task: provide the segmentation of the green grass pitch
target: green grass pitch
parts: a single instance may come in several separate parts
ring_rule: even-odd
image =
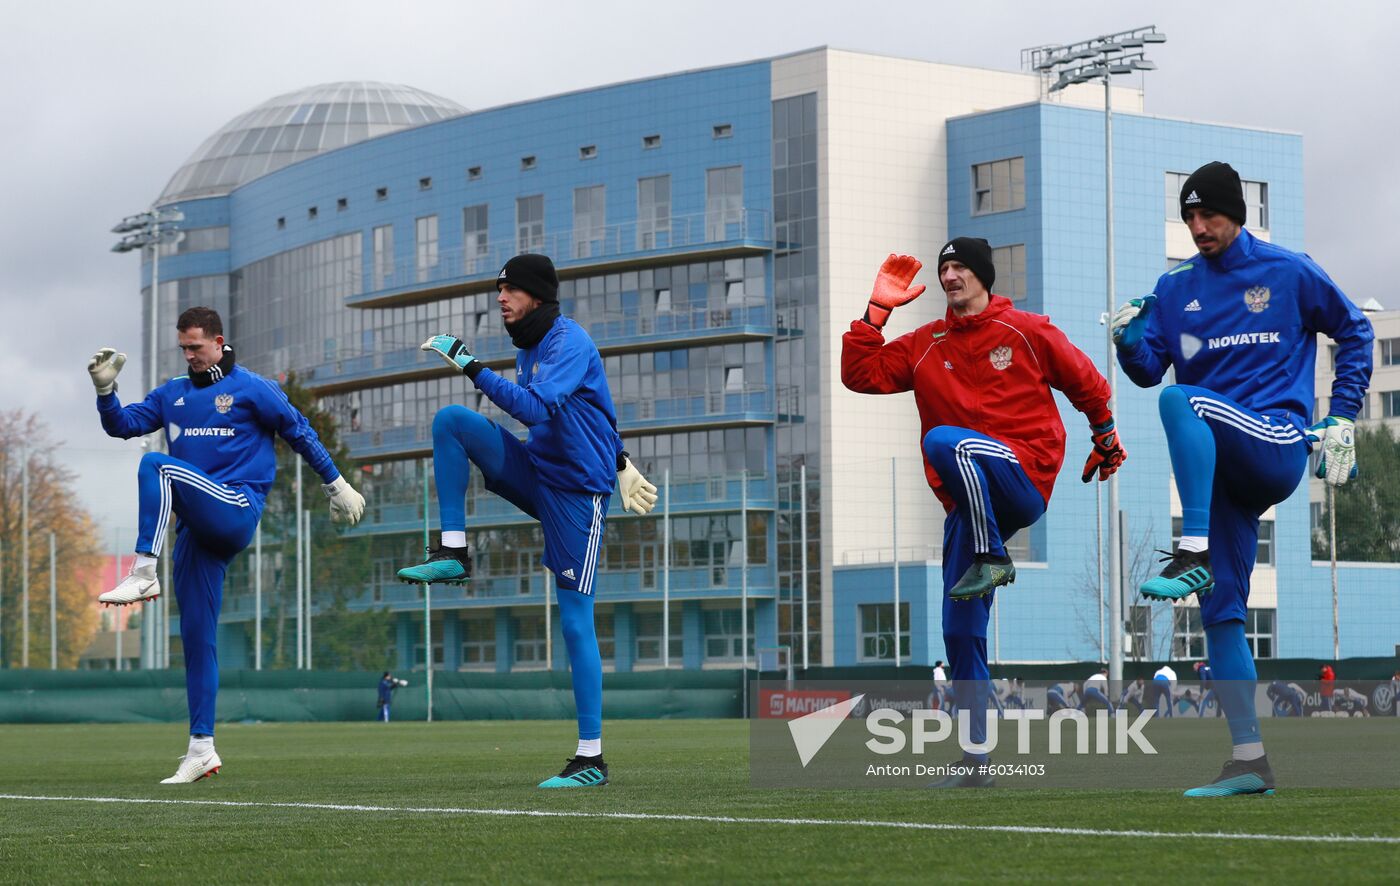
[[[604,741],[614,783],[602,788],[542,792],[533,786],[559,769],[572,749],[572,722],[221,724],[217,739],[225,771],[193,785],[163,786],[156,783],[173,772],[185,741],[178,724],[0,726],[0,794],[51,797],[142,798],[393,807],[387,810],[0,799],[0,878],[8,882],[150,882],[734,881],[871,882],[966,880],[1315,881],[1330,872],[1349,882],[1395,882],[1400,875],[1400,843],[1274,840],[1289,835],[1376,835],[1400,839],[1400,790],[1290,790],[1284,781],[1277,796],[1185,801],[1176,791],[1104,791],[997,790],[972,792],[756,790],[749,785],[747,727],[742,721],[655,721],[608,722]],[[876,827],[858,821],[903,822],[1269,835],[1260,841],[1120,834],[1080,835]],[[816,821],[828,823],[703,821],[601,817],[600,812]],[[426,807],[577,813],[556,818],[421,809]],[[1214,756],[1184,775],[1183,787],[1219,770]]]

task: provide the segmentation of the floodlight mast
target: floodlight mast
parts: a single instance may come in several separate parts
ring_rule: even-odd
[[[1149,25],[1064,45],[1049,45],[1022,50],[1022,67],[1040,73],[1048,95],[1080,83],[1103,80],[1105,114],[1106,310],[1101,319],[1107,331],[1106,375],[1110,388],[1110,411],[1117,416],[1116,352],[1108,319],[1114,314],[1116,297],[1115,290],[1112,112],[1111,80],[1113,76],[1157,69],[1146,57],[1145,45],[1166,43],[1166,35]],[[1108,479],[1109,563],[1108,621],[1110,626],[1109,675],[1115,686],[1122,681],[1124,623],[1123,616],[1122,531],[1117,473]]]

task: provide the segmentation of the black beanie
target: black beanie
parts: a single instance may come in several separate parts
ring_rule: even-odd
[[[1180,193],[1181,214],[1184,221],[1188,209],[1199,208],[1211,210],[1224,215],[1243,225],[1246,217],[1246,209],[1241,181],[1238,174],[1228,163],[1213,161],[1199,168],[1187,178]]]
[[[502,283],[509,283],[525,291],[542,302],[553,303],[558,302],[558,280],[555,268],[550,258],[544,255],[525,253],[510,258],[499,273],[497,280],[498,290]]]
[[[958,261],[969,269],[982,283],[990,294],[995,280],[995,268],[993,263],[991,246],[985,239],[977,238],[959,237],[951,240],[944,246],[939,255],[937,271],[941,272],[941,266],[948,261]]]

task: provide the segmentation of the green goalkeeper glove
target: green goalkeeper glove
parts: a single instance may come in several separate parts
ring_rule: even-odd
[[[423,343],[419,348],[424,351],[431,351],[438,354],[442,359],[459,372],[470,375],[468,369],[476,360],[461,340],[449,334],[441,334],[432,337]]]
[[[1311,450],[1321,445],[1322,455],[1314,475],[1334,487],[1341,486],[1358,474],[1354,444],[1354,420],[1335,416],[1328,416],[1322,421],[1308,428],[1306,434]]]

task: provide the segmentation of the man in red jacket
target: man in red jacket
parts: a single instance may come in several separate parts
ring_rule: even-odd
[[[890,255],[879,271],[866,314],[843,336],[842,381],[850,390],[881,395],[913,390],[920,417],[927,480],[946,510],[943,553],[943,630],[959,709],[985,712],[988,680],[986,633],[994,588],[1015,581],[1016,569],[1006,552],[1003,540],[1041,518],[1063,461],[1065,432],[1050,388],[1058,389],[1091,421],[1093,448],[1080,479],[1107,479],[1125,459],[1108,406],[1110,388],[1088,357],[1044,316],[1015,310],[1007,298],[990,293],[996,275],[987,241],[960,237],[948,242],[939,255],[938,278],[949,302],[946,316],[886,344],[882,330],[893,308],[910,303],[926,289],[912,282],[923,265],[913,257]],[[985,763],[985,721],[974,716],[965,760]],[[990,785],[989,776],[951,777],[949,787]]]

